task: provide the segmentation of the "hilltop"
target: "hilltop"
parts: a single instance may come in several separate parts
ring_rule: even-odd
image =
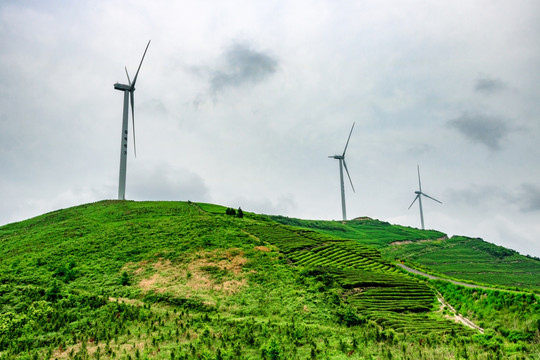
[[[406,246],[451,243],[442,233],[400,227],[368,219],[345,222],[318,222],[272,217],[245,212],[241,218],[222,206],[187,202],[155,202],[103,201],[57,211],[24,221],[0,227],[0,358],[62,358],[273,359],[368,359],[538,358],[539,345],[540,308],[534,285],[522,273],[523,284],[512,291],[466,288],[441,280],[428,280],[397,267],[393,258],[398,257],[417,267],[429,261],[427,255],[411,255]],[[473,326],[464,326],[459,318],[472,322]],[[439,271],[434,265],[426,268]]]

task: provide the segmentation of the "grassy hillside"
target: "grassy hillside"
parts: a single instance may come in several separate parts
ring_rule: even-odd
[[[340,223],[324,223],[330,228],[320,232],[277,223],[265,216],[248,213],[242,218],[226,214],[226,208],[217,205],[174,202],[103,201],[54,212],[21,222],[0,227],[0,359],[103,359],[244,359],[379,359],[538,358],[540,313],[537,296],[531,293],[513,293],[486,290],[473,292],[444,282],[432,283],[409,275],[381,256],[382,243],[390,244],[394,233],[416,239],[418,231],[384,225],[387,229],[378,235],[376,228],[364,229],[370,240],[363,244],[346,234],[362,230],[334,230],[329,227],[342,228]],[[443,297],[463,314],[482,322],[484,333],[455,322],[456,314],[436,300]]]
[[[470,280],[486,284],[499,285],[540,291],[540,260],[521,255],[515,251],[477,239],[460,236],[456,236],[448,239],[446,234],[432,230],[422,230],[401,226],[366,218],[344,222],[303,220],[277,216],[270,217],[277,222],[311,229],[326,234],[354,240],[361,244],[371,245],[377,248],[385,258],[404,260],[428,270],[443,274],[453,278],[464,280]]]

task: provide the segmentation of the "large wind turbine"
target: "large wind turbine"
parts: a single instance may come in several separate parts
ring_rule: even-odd
[[[151,42],[149,41],[145,50],[136,74],[132,83],[131,81],[126,67],[125,69],[128,80],[128,85],[117,83],[114,84],[114,89],[119,90],[124,92],[124,98],[123,115],[121,139],[120,162],[119,178],[118,197],[119,200],[125,200],[126,167],[127,155],[128,129],[129,105],[129,101],[131,103],[134,149],[134,153],[136,157],[134,114],[134,94],[136,81],[147,50]]]
[[[353,123],[347,142],[342,155],[337,155],[329,156],[329,158],[339,159],[340,180],[341,188],[341,192],[342,210],[343,220],[346,220],[346,212],[345,197],[345,193],[343,175],[343,168],[344,166],[350,181],[353,192],[355,191],[345,160],[345,155],[351,135],[355,125],[355,123]]]
[[[419,203],[421,222],[422,229],[424,230],[424,221],[422,203],[422,196],[424,196],[442,204],[440,201],[422,192],[420,176],[419,165],[417,167],[418,172],[419,190],[415,192],[416,196],[411,204],[408,209],[410,209],[416,200],[418,199]]]

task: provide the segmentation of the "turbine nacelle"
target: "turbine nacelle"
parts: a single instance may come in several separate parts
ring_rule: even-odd
[[[135,90],[134,88],[132,89],[133,88],[129,85],[128,85],[117,83],[114,84],[114,89],[122,91],[131,91]]]
[[[342,155],[335,155],[333,156],[328,156],[329,158],[338,159],[344,159],[344,156]]]

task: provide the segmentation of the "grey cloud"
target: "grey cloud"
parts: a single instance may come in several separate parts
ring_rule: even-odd
[[[235,207],[240,206],[244,210],[261,213],[270,214],[288,214],[292,210],[296,209],[296,203],[293,195],[290,195],[281,197],[274,201],[264,198],[253,199],[240,196],[235,198],[232,202],[232,206]]]
[[[478,204],[493,204],[491,205],[500,204],[511,204],[515,202],[515,197],[509,192],[502,188],[494,186],[489,186],[471,185],[468,189],[452,190],[451,189],[449,198],[451,198],[454,203],[464,203],[470,206],[475,206]]]
[[[530,183],[526,183],[521,185],[520,189],[511,191],[495,186],[487,186],[471,185],[468,189],[450,190],[450,197],[457,203],[465,203],[470,206],[475,206],[482,203],[485,206],[497,207],[506,206],[519,206],[519,210],[523,212],[533,212],[540,211],[540,187]]]
[[[157,99],[154,98],[147,101],[140,105],[140,109],[143,111],[147,111],[148,112],[163,115],[168,113],[168,111],[166,107],[163,102]]]
[[[416,156],[428,153],[433,150],[433,146],[423,143],[418,143],[413,145],[406,150],[408,154]]]
[[[505,122],[500,119],[479,114],[473,115],[464,113],[459,118],[447,121],[447,126],[456,130],[459,132],[472,142],[480,143],[486,146],[492,150],[500,150],[501,146],[501,142],[508,134],[511,130],[506,124]]]
[[[483,76],[477,79],[475,83],[474,90],[481,93],[488,95],[498,92],[506,88],[506,85],[502,80],[490,78]]]
[[[254,50],[245,44],[235,43],[226,50],[224,56],[224,64],[223,68],[212,71],[210,81],[211,90],[214,94],[222,91],[228,87],[237,87],[250,83],[254,84],[260,82],[271,75],[276,72],[278,61],[268,54]]]
[[[523,184],[521,193],[519,199],[520,203],[525,204],[519,209],[523,212],[531,212],[540,211],[540,188],[532,184]]]
[[[138,200],[183,200],[206,201],[207,197],[208,189],[204,181],[200,176],[185,169],[179,169],[162,163],[150,167],[142,168],[135,168],[131,170],[132,175],[128,181],[126,193],[128,197]]]

